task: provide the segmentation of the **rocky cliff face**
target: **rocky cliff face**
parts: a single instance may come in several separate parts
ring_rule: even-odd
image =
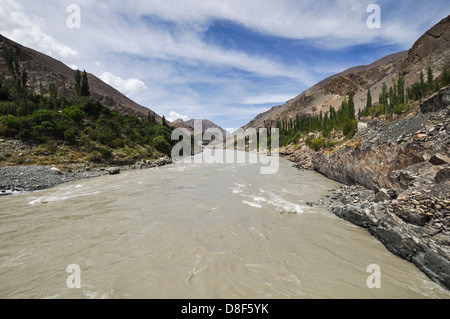
[[[412,112],[405,118],[390,122],[385,122],[377,120],[368,123],[367,127],[361,130],[357,138],[361,138],[361,146],[356,148],[348,147],[339,150],[331,154],[315,153],[311,159],[316,170],[333,179],[349,184],[359,184],[373,190],[384,188],[400,193],[407,189],[410,183],[415,180],[411,177],[406,177],[422,171],[427,172],[432,175],[445,168],[450,164],[450,151],[448,147],[450,140],[449,132],[450,128],[450,114],[447,109],[450,104],[450,87],[446,87],[435,94]],[[404,171],[406,169],[413,173],[409,174]]]
[[[12,50],[17,46],[21,50],[20,61],[21,65],[26,68],[28,75],[28,88],[39,93],[39,84],[42,83],[43,87],[47,88],[50,83],[54,83],[59,94],[63,94],[66,96],[71,96],[75,94],[75,71],[59,61],[41,53],[16,43],[0,35],[0,79],[9,77],[9,73],[5,59],[5,55],[8,50]],[[136,103],[118,91],[91,74],[88,75],[90,90],[92,97],[111,109],[116,110],[122,114],[133,116],[139,118],[146,118],[151,110]],[[157,121],[162,122],[162,118],[156,114]]]
[[[354,194],[359,194],[359,198],[352,198],[351,193],[337,195],[338,202],[333,205],[332,210],[336,215],[368,229],[376,237],[392,252],[414,263],[433,279],[450,289],[450,127],[450,85],[438,92],[418,106],[407,117],[387,123],[376,120],[369,123],[355,138],[360,141],[359,147],[348,146],[328,154],[320,152],[312,154],[311,164],[314,169],[330,178],[348,185],[362,185],[372,191],[363,195],[353,190]]]

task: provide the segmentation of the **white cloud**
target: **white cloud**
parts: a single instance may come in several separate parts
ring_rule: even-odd
[[[2,0],[0,7],[0,33],[16,42],[39,51],[60,60],[68,65],[72,64],[79,59],[79,55],[77,51],[56,40],[45,32],[46,22],[40,17],[33,15],[33,16],[26,14],[23,7],[15,1],[9,0]]]
[[[124,80],[120,77],[116,76],[109,72],[104,72],[100,77],[101,80],[110,85],[119,91],[126,96],[130,96],[141,93],[148,89],[144,82],[137,79],[130,79]]]
[[[151,0],[147,1],[133,1],[134,4],[120,10],[134,16],[156,16],[163,20],[170,21],[190,29],[195,29],[198,33],[206,30],[213,21],[218,20],[232,21],[261,33],[286,38],[308,40],[313,39],[320,45],[332,48],[365,43],[370,43],[377,39],[381,39],[385,42],[410,46],[419,35],[424,16],[421,12],[408,12],[410,5],[403,2],[397,6],[385,2],[380,4],[382,11],[382,28],[377,30],[369,29],[366,24],[368,16],[367,7],[372,1],[336,0],[328,1],[306,0],[281,0],[277,1],[269,0],[223,0],[219,1],[201,0],[187,2],[183,0]],[[434,15],[428,17],[432,22],[439,9],[439,3],[433,6]],[[123,5],[120,1],[114,1],[110,5],[116,8]],[[424,5],[427,12],[431,10],[429,5]],[[389,8],[391,19],[387,19],[388,8]]]
[[[183,119],[181,120],[186,121],[190,118],[187,116],[179,114],[174,111],[171,111],[169,115],[171,116],[167,119],[167,120],[171,122],[173,122],[179,119]]]

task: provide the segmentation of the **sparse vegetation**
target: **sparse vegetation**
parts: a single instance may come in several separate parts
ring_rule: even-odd
[[[405,88],[405,81],[402,75],[393,80],[392,86],[388,89],[386,83],[383,84],[378,104],[371,105],[368,101],[372,99],[369,89],[368,92],[368,100],[366,108],[360,113],[360,117],[367,116],[372,116],[377,117],[383,115],[388,119],[392,119],[394,115],[399,115],[407,113],[416,102],[437,91],[441,88],[450,84],[450,72],[445,68],[439,77],[434,78],[432,70],[429,66],[427,70],[427,81],[425,82],[423,71],[420,75],[419,81]]]
[[[333,147],[336,142],[332,140],[341,133],[350,139],[357,133],[357,121],[355,115],[355,107],[353,99],[353,92],[349,92],[348,97],[342,101],[341,108],[336,111],[331,105],[328,113],[319,112],[321,114],[314,116],[309,115],[301,116],[297,116],[295,120],[283,121],[279,121],[277,125],[280,131],[280,146],[285,146],[291,144],[298,144],[300,139],[304,139],[306,144],[312,149],[317,151],[323,148]],[[310,134],[314,132],[321,136],[312,139]]]

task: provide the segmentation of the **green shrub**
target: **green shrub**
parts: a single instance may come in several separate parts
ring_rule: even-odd
[[[343,130],[343,134],[349,139],[350,139],[357,133],[358,129],[358,124],[357,120],[350,120],[352,121],[347,121],[344,125]]]
[[[316,151],[320,150],[323,146],[324,144],[324,140],[320,138],[316,139],[314,139],[310,144],[310,148],[315,151]]]
[[[113,157],[113,152],[109,149],[104,148],[100,148],[99,151],[102,157],[102,159],[109,159]]]
[[[32,139],[32,134],[30,130],[25,128],[19,131],[18,138],[23,141],[28,141]]]
[[[124,148],[125,146],[125,141],[123,139],[119,138],[118,138],[117,139],[113,141],[113,147],[116,148]]]
[[[153,143],[154,147],[159,151],[165,154],[169,154],[171,151],[171,145],[161,136],[159,136],[154,138]]]
[[[67,116],[70,120],[75,122],[80,123],[86,118],[87,114],[83,111],[77,106],[73,105],[75,106],[71,106],[67,107],[63,110],[63,114]]]
[[[74,144],[76,140],[76,134],[74,129],[72,128],[68,128],[64,133],[64,140],[69,143]]]
[[[98,151],[93,151],[87,155],[87,159],[89,162],[93,162],[97,163],[102,161],[102,154]]]

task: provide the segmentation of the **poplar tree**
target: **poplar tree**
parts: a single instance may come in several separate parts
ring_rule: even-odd
[[[368,111],[371,107],[372,109],[372,98],[370,89],[369,87],[367,95],[366,108]]]
[[[82,94],[81,80],[82,78],[80,70],[77,70],[75,76],[75,86],[76,94],[77,96],[81,96]]]
[[[90,96],[89,85],[88,81],[88,77],[86,71],[83,72],[81,87],[81,96]]]
[[[26,90],[28,78],[28,74],[24,68],[20,66],[19,58],[20,54],[20,50],[17,46],[14,52],[11,50],[6,53],[6,60],[8,69],[12,76],[12,82],[17,104],[18,106],[22,101],[26,100],[26,96],[27,94]]]

